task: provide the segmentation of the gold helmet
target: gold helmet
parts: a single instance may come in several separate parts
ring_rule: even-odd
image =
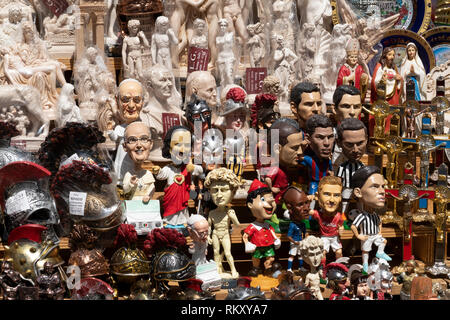
[[[63,265],[64,261],[60,256],[58,246],[51,241],[45,241],[41,242],[41,232],[47,229],[47,228],[41,225],[33,224],[28,224],[16,228],[12,230],[8,238],[8,244],[5,248],[4,260],[10,261],[13,269],[20,273],[23,277],[34,280],[40,275],[40,271],[43,270],[45,262],[49,262],[56,267]]]
[[[120,247],[111,257],[110,266],[111,273],[117,276],[120,282],[133,282],[137,278],[141,276],[149,275],[150,271],[150,266],[143,251],[137,248],[133,249],[124,247]]]

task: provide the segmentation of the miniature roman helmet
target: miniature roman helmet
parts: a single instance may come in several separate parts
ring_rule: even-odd
[[[33,157],[31,153],[26,152],[14,147],[10,146],[11,138],[20,134],[20,132],[16,130],[15,125],[10,122],[0,121],[0,168],[4,167],[7,164],[16,161],[33,161]]]
[[[64,261],[59,254],[58,245],[50,241],[46,240],[42,241],[41,235],[47,228],[44,226],[36,224],[27,224],[13,229],[10,233],[7,241],[8,245],[5,246],[4,260],[10,261],[14,270],[20,273],[23,277],[34,281],[38,277],[46,262],[50,262],[53,266],[58,267],[62,265]]]
[[[150,270],[149,261],[147,260],[144,252],[136,247],[137,237],[137,233],[133,225],[127,224],[121,224],[118,229],[116,238],[114,244],[117,246],[125,244],[125,246],[121,246],[112,256],[110,262],[110,269],[112,274],[116,276],[118,282],[129,283],[133,283],[140,277],[148,275]]]
[[[246,99],[247,95],[245,91],[240,87],[234,87],[230,89],[229,89],[226,95],[226,99],[223,111],[220,115],[221,116],[225,116],[233,112],[242,108],[246,108]]]
[[[264,292],[261,291],[259,286],[257,287],[251,287],[250,285],[251,281],[251,277],[240,277],[238,280],[238,285],[236,288],[228,289],[228,293],[225,300],[267,300],[265,296]]]
[[[60,222],[54,201],[49,192],[48,183],[48,179],[51,174],[47,169],[33,162],[25,161],[17,161],[8,164],[0,169],[0,203],[5,216],[5,223],[8,233],[15,228],[25,224],[37,224],[46,226],[46,237],[50,238],[55,242],[59,241],[55,233],[54,226]]]
[[[179,282],[186,281],[191,278],[195,278],[196,270],[195,264],[187,254],[187,247],[185,237],[175,229],[156,228],[149,233],[144,243],[144,251],[151,260],[150,267],[150,276],[155,285],[158,292],[165,293],[170,289],[168,285],[169,281]]]
[[[189,123],[190,123],[193,128],[195,121],[201,121],[203,127],[207,127],[207,129],[211,128],[211,110],[205,100],[199,98],[194,94],[192,94],[190,102],[186,106],[185,116]]]
[[[335,290],[339,290],[339,283],[344,281],[347,280],[348,268],[344,265],[340,263],[330,263],[324,268],[323,272],[325,276],[328,278],[328,282],[327,286],[332,289]]]

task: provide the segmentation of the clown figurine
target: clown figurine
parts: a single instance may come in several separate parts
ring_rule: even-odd
[[[270,220],[276,208],[276,203],[270,188],[265,184],[255,179],[250,187],[247,198],[247,206],[251,211],[256,220],[245,229],[243,235],[243,241],[245,245],[245,249],[246,253],[252,253],[252,258],[253,268],[249,271],[248,275],[254,277],[263,272],[260,268],[260,259],[266,258],[264,262],[264,274],[271,275],[282,267],[278,263],[274,263],[275,257],[275,249],[279,248],[281,244],[281,240],[277,237],[273,228],[266,220]]]

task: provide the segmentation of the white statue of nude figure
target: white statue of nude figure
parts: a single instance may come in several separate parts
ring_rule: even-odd
[[[178,44],[178,39],[174,31],[170,28],[169,19],[164,16],[160,16],[156,19],[155,26],[155,32],[152,36],[151,44],[152,56],[152,61],[154,65],[159,64],[166,67],[170,71],[172,70],[171,49],[171,45],[175,45]]]
[[[222,264],[224,254],[230,267],[232,278],[237,278],[239,275],[234,265],[234,260],[231,254],[231,250],[230,223],[236,226],[240,224],[234,210],[226,207],[232,200],[236,191],[240,184],[238,178],[231,170],[224,168],[213,169],[207,176],[203,186],[209,189],[212,199],[217,208],[209,212],[208,220],[210,227],[210,235],[208,242],[213,245],[214,255],[214,260],[218,267],[218,272],[223,277],[228,275],[224,271]],[[222,255],[220,253],[220,246],[222,246],[224,251]],[[214,227],[211,233],[211,226]]]
[[[305,261],[310,267],[310,272],[306,276],[305,280],[305,284],[311,291],[317,300],[323,300],[323,298],[320,287],[320,272],[318,268],[321,262],[323,255],[323,243],[322,239],[314,236],[310,235],[300,242],[300,246],[301,254]]]
[[[128,25],[129,35],[124,37],[123,41],[122,52],[122,57],[124,68],[127,72],[128,77],[138,79],[142,79],[143,66],[142,61],[142,49],[150,47],[149,43],[143,31],[139,30],[140,26],[140,20],[129,20]]]

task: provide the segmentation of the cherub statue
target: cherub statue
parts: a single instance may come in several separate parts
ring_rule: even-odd
[[[223,254],[226,258],[231,270],[231,277],[236,279],[239,275],[234,265],[234,260],[231,254],[230,223],[236,226],[240,225],[239,221],[234,210],[226,207],[231,202],[236,191],[239,187],[240,183],[237,177],[231,170],[224,168],[219,168],[211,171],[207,176],[204,184],[209,190],[213,201],[217,208],[210,211],[208,219],[210,226],[208,242],[213,245],[214,253],[214,259],[218,267],[219,274],[224,275],[224,270],[222,264]],[[220,255],[220,246],[223,247],[224,253]],[[213,229],[211,233],[212,226]]]
[[[128,21],[128,25],[129,35],[124,37],[123,41],[122,50],[122,59],[125,70],[128,70],[128,77],[138,79],[142,79],[143,66],[142,57],[142,49],[150,47],[149,43],[144,33],[140,28],[140,21],[133,19]]]
[[[156,19],[155,26],[155,31],[152,37],[151,42],[152,60],[153,64],[160,64],[166,67],[170,71],[172,70],[171,49],[171,44],[175,45],[178,44],[178,39],[176,35],[170,26],[168,18],[164,16],[160,16]]]
[[[266,41],[264,33],[264,24],[259,22],[255,24],[251,24],[247,26],[247,30],[250,36],[247,42],[247,46],[249,47],[250,57],[250,66],[254,68],[255,67],[260,67],[263,63],[265,58],[266,50]]]

